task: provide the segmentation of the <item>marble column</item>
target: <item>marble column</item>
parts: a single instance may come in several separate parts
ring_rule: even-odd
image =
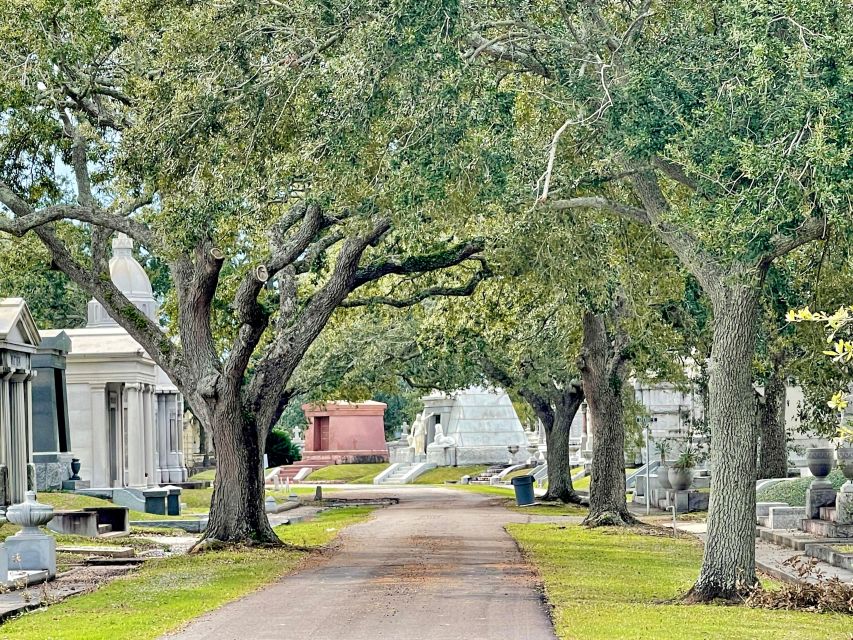
[[[157,425],[158,473],[160,482],[168,483],[168,466],[169,442],[168,419],[168,410],[165,395],[161,393],[156,395],[157,409]]]
[[[11,430],[10,447],[7,455],[10,491],[10,500],[13,504],[23,502],[25,497],[27,482],[27,449],[28,441],[26,421],[27,413],[25,375],[16,375],[10,381],[10,400]]]
[[[10,406],[9,380],[13,373],[11,370],[0,374],[0,429],[3,429],[0,433],[0,462],[8,467],[10,463],[11,437],[12,423]]]
[[[128,476],[127,481],[129,486],[140,488],[146,487],[145,470],[145,447],[142,402],[140,390],[141,385],[137,383],[130,383],[125,385],[125,391],[127,395],[127,444]]]
[[[81,461],[90,474],[91,487],[111,487],[110,468],[110,459],[116,453],[110,451],[110,440],[109,427],[107,419],[107,410],[106,387],[104,383],[90,384],[91,406],[91,442],[90,459]]]
[[[148,486],[154,486],[158,485],[160,481],[159,474],[156,473],[155,456],[157,454],[156,449],[154,416],[153,403],[153,386],[149,385],[145,385],[143,393],[144,442],[145,473]]]

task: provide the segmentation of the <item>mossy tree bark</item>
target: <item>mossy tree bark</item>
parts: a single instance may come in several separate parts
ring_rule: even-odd
[[[550,401],[527,390],[520,393],[533,408],[543,425],[546,436],[548,475],[548,490],[541,499],[547,501],[560,501],[567,503],[586,504],[586,500],[575,491],[571,478],[570,435],[571,424],[583,400],[583,390],[572,384],[568,389],[556,394],[554,400]]]
[[[546,438],[548,473],[548,490],[541,499],[548,501],[561,501],[567,503],[586,504],[586,500],[575,491],[571,479],[570,438],[571,425],[584,397],[581,384],[576,379],[564,380],[550,379],[546,385],[532,386],[519,381],[492,359],[481,353],[480,362],[485,374],[491,381],[508,389],[514,389],[528,403],[543,426]]]
[[[752,379],[752,362],[755,346],[758,296],[761,282],[730,287],[720,287],[712,298],[714,313],[714,335],[710,365],[709,394],[711,434],[711,488],[707,538],[700,575],[688,597],[703,601],[717,598],[732,599],[737,597],[740,588],[756,584],[755,559],[755,497],[757,424],[754,407]]]
[[[581,370],[585,397],[588,404],[593,430],[593,454],[589,500],[589,513],[583,523],[590,526],[615,525],[626,525],[636,522],[627,507],[624,467],[625,457],[625,429],[622,399],[622,389],[628,374],[628,337],[619,325],[620,319],[618,309],[623,304],[617,299],[610,321],[610,330],[604,315],[587,311],[583,317],[583,345],[581,359]]]
[[[764,395],[759,406],[759,440],[757,474],[758,479],[786,477],[788,468],[787,451],[787,436],[785,419],[786,409],[786,395],[787,381],[785,373],[785,356],[783,350],[772,355],[772,367],[770,375],[766,381]]]

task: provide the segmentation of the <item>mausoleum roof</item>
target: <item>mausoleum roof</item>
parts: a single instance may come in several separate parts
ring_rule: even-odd
[[[124,234],[118,234],[112,243],[113,255],[109,263],[111,279],[117,288],[139,309],[151,320],[157,321],[158,307],[150,281],[145,271],[132,255],[133,241]],[[115,327],[119,324],[109,316],[104,308],[98,301],[93,299],[89,302],[87,327]]]
[[[117,326],[113,327],[89,327],[77,329],[49,330],[41,331],[45,337],[54,337],[63,332],[70,338],[72,345],[70,357],[100,355],[124,355],[138,357],[150,358],[139,343],[134,340],[123,328]]]
[[[37,347],[41,341],[41,337],[34,320],[25,301],[21,298],[0,298],[0,342],[9,342],[15,344]]]
[[[120,234],[112,241],[113,255],[109,263],[111,278],[116,287],[129,297],[149,297],[153,299],[153,291],[150,280],[141,265],[135,259],[132,254],[133,241],[124,234]]]

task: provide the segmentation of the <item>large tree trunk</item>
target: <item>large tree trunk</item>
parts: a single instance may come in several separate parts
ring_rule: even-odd
[[[624,452],[625,432],[621,388],[625,381],[627,368],[622,354],[612,353],[612,344],[607,332],[603,316],[586,312],[583,319],[583,340],[582,373],[584,393],[589,409],[594,432],[589,505],[589,513],[583,523],[591,526],[614,525],[626,525],[636,521],[627,509],[624,464]]]
[[[542,500],[557,500],[567,503],[586,504],[585,500],[577,494],[573,487],[571,478],[570,441],[570,433],[571,425],[583,399],[583,393],[568,391],[554,402],[553,420],[551,426],[545,423],[547,450],[548,478],[548,489]]]
[[[756,582],[755,559],[755,494],[757,433],[752,384],[752,361],[754,352],[759,285],[720,287],[712,298],[714,314],[714,333],[710,365],[709,388],[712,475],[707,539],[699,578],[688,596],[690,600],[706,601],[717,598],[735,599],[741,586],[751,586]]]
[[[765,385],[764,401],[760,408],[759,417],[760,421],[757,478],[782,478],[787,476],[787,438],[785,420],[786,398],[786,377],[784,371],[785,358],[783,353],[774,354],[772,372]]]
[[[244,413],[238,400],[227,402],[220,402],[214,411],[213,442],[217,457],[217,466],[209,520],[204,539],[228,542],[244,542],[249,541],[266,544],[281,544],[272,528],[265,512],[265,492],[263,470],[264,439],[263,435],[251,418]]]

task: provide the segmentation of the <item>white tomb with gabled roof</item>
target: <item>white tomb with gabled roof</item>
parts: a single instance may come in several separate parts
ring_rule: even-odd
[[[29,309],[23,299],[17,298],[0,299],[0,507],[24,501],[30,480],[35,480],[28,470],[32,461],[32,357],[41,341],[40,335]]]

